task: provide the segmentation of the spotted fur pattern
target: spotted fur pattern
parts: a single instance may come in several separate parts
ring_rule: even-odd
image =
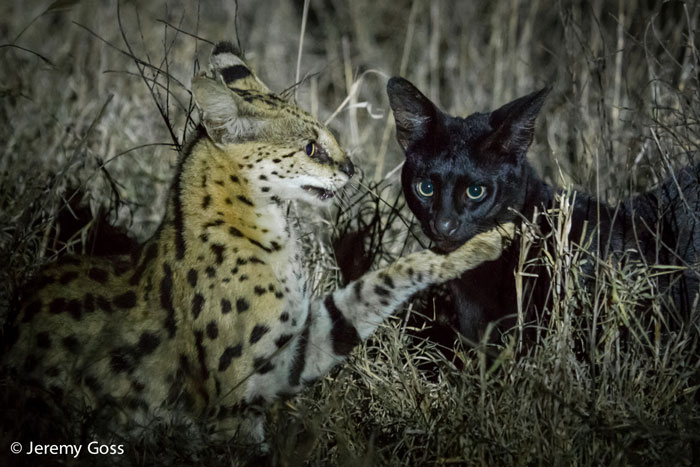
[[[59,398],[76,395],[95,408],[107,400],[118,402],[125,422],[134,425],[145,423],[154,415],[184,414],[192,420],[209,422],[215,431],[229,437],[242,430],[257,443],[264,439],[259,406],[280,396],[293,394],[340,362],[410,295],[430,284],[458,277],[462,272],[501,255],[502,232],[486,232],[447,256],[424,251],[404,257],[385,269],[368,273],[344,288],[322,298],[310,298],[303,276],[301,250],[285,214],[287,201],[293,199],[322,204],[353,175],[353,165],[327,129],[302,110],[271,92],[252,72],[230,43],[219,43],[213,51],[210,71],[193,79],[193,94],[202,116],[199,131],[183,151],[163,221],[155,235],[130,256],[105,258],[71,256],[45,268],[24,292],[8,338],[10,349],[5,362],[21,376],[39,383]]]

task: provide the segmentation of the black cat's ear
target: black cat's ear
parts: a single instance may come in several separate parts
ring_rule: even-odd
[[[515,157],[521,157],[525,155],[533,140],[536,117],[552,87],[548,87],[519,98],[490,113],[489,124],[494,131],[487,138],[484,143],[485,147],[498,153]]]
[[[412,84],[403,78],[399,77],[392,77],[387,84],[387,91],[391,108],[395,119],[398,142],[405,152],[412,143],[420,141],[426,137],[434,127],[440,115],[440,110]]]

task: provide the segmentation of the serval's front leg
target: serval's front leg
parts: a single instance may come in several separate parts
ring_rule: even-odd
[[[313,303],[303,332],[297,341],[296,358],[289,384],[292,393],[302,385],[326,374],[332,366],[340,362],[363,340],[370,336],[382,321],[391,314],[410,296],[434,283],[439,283],[459,277],[465,271],[475,268],[484,262],[497,259],[501,254],[507,240],[513,236],[514,225],[510,223],[478,235],[453,252],[442,255],[426,250],[403,257],[384,269],[367,273],[359,279]]]

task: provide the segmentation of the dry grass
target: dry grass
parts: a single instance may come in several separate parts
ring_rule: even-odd
[[[384,90],[386,76],[403,74],[450,112],[463,115],[488,109],[549,83],[555,87],[541,115],[530,160],[556,185],[572,184],[612,201],[661,181],[671,169],[696,159],[700,137],[700,60],[697,39],[700,4],[669,1],[662,5],[634,0],[574,2],[312,0],[304,18],[304,1],[241,1],[238,17],[240,43],[271,88],[285,90],[300,77],[306,79],[295,91],[300,104],[331,125],[363,173],[340,205],[344,209],[314,223],[309,264],[317,294],[336,286],[339,276],[332,260],[332,241],[345,231],[363,228],[372,239],[368,261],[377,266],[426,242],[402,202],[397,167],[401,159]],[[665,331],[659,300],[646,279],[655,271],[601,265],[594,290],[578,287],[576,253],[562,244],[546,265],[561,285],[549,331],[539,335],[539,344],[523,354],[520,332],[490,353],[456,348],[461,372],[431,343],[414,339],[404,318],[394,318],[342,368],[293,400],[276,404],[270,414],[274,456],[281,465],[341,465],[697,465],[700,455],[698,324],[680,331],[648,333],[647,324],[628,319],[633,304],[644,298],[660,331]],[[0,170],[0,276],[0,321],[5,319],[12,291],[42,265],[68,250],[83,251],[91,245],[89,225],[70,238],[55,229],[57,215],[70,215],[80,201],[142,241],[158,226],[177,155],[175,150],[191,127],[186,122],[192,104],[186,88],[201,59],[206,64],[210,41],[235,38],[234,2],[121,2],[119,25],[116,2],[58,2],[33,5],[16,0],[0,5],[2,120]],[[128,440],[125,457],[81,459],[81,463],[139,465],[217,464],[235,462],[231,446],[193,442],[176,427],[163,427],[154,440]],[[5,459],[13,432],[5,419],[0,458]],[[21,403],[2,397],[8,414],[23,411]],[[588,345],[586,357],[574,354],[577,341]],[[623,324],[632,338],[621,339]],[[591,315],[601,325],[589,329]],[[298,54],[303,21],[303,51]],[[3,465],[21,462],[9,456]]]

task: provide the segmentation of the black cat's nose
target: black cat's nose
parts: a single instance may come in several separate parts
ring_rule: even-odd
[[[451,237],[457,230],[459,226],[457,221],[452,218],[445,218],[443,219],[437,219],[434,223],[434,228],[436,233],[444,237]]]
[[[344,161],[339,164],[339,169],[349,177],[351,178],[354,175],[355,171],[354,166],[350,159],[346,158]]]

